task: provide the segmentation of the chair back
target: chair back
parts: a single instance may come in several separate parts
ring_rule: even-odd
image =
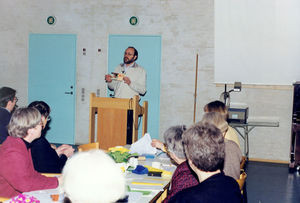
[[[43,175],[47,177],[57,177],[61,175],[60,173],[40,173]]]
[[[78,146],[78,150],[79,152],[86,151],[94,149],[99,149],[99,142],[93,142],[95,143],[91,143],[80,145]]]
[[[245,168],[246,161],[246,157],[244,156],[242,156],[242,159],[240,164],[240,168],[241,170]]]
[[[238,182],[239,186],[240,189],[242,194],[243,194],[243,189],[247,176],[246,172],[243,170],[242,171],[241,175],[240,173],[240,178],[236,180]]]
[[[3,202],[10,199],[11,198],[1,197],[0,198],[0,202]]]

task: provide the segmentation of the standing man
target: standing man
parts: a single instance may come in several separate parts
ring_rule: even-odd
[[[4,87],[0,88],[0,144],[2,144],[7,137],[8,136],[8,132],[7,127],[9,123],[11,116],[12,111],[13,111],[16,106],[17,99],[16,94],[16,90],[13,89],[9,87]]]
[[[146,91],[146,71],[140,66],[135,62],[138,58],[138,51],[134,47],[130,46],[125,50],[124,54],[123,63],[116,67],[113,75],[108,75],[110,74],[105,75],[105,80],[108,85],[109,89],[114,91],[114,98],[132,98],[136,95],[141,95],[141,96],[145,95]],[[127,139],[126,144],[132,144],[132,132],[133,118],[133,114],[132,110],[128,110],[127,117]]]
[[[128,47],[125,51],[123,61],[123,63],[116,67],[114,75],[108,75],[110,74],[105,75],[105,80],[108,85],[109,89],[114,91],[114,97],[119,98],[132,98],[136,95],[141,95],[141,96],[145,95],[146,91],[146,71],[140,66],[135,62],[138,58],[138,51],[133,47]]]

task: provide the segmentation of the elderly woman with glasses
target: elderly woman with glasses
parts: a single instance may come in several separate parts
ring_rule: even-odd
[[[34,167],[38,172],[45,173],[61,173],[62,170],[68,158],[73,155],[74,149],[69,145],[64,144],[57,148],[49,143],[47,139],[45,138],[47,122],[50,121],[50,108],[48,104],[42,101],[35,101],[31,103],[30,102],[29,107],[32,107],[36,109],[41,113],[42,125],[43,129],[41,137],[32,142],[31,153],[33,161]]]
[[[171,187],[166,198],[163,202],[168,202],[174,195],[182,190],[199,184],[196,174],[191,170],[189,166],[184,152],[184,148],[182,142],[182,134],[186,129],[186,125],[180,125],[174,126],[169,128],[164,134],[164,139],[165,145],[160,142],[155,142],[158,140],[153,140],[152,145],[153,146],[158,143],[158,148],[162,149],[167,152],[171,159],[178,165],[172,177],[171,183]]]
[[[58,184],[58,178],[54,177],[47,177],[42,175],[36,171],[33,166],[30,150],[33,141],[41,136],[42,125],[40,112],[33,108],[18,108],[13,114],[8,126],[8,131],[9,135],[0,148],[0,196],[5,197],[12,197],[24,192],[27,192],[37,190],[57,188]]]

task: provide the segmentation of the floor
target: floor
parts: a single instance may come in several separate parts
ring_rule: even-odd
[[[246,166],[247,179],[246,184],[246,194],[248,203],[300,203],[300,173],[296,171],[297,172],[289,172],[289,168],[287,164],[280,164],[257,162],[249,161]]]

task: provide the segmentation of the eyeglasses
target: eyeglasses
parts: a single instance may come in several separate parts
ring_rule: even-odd
[[[47,118],[47,122],[48,122],[52,119],[51,118],[49,115]]]
[[[18,97],[14,97],[14,101],[17,102],[18,101]]]

